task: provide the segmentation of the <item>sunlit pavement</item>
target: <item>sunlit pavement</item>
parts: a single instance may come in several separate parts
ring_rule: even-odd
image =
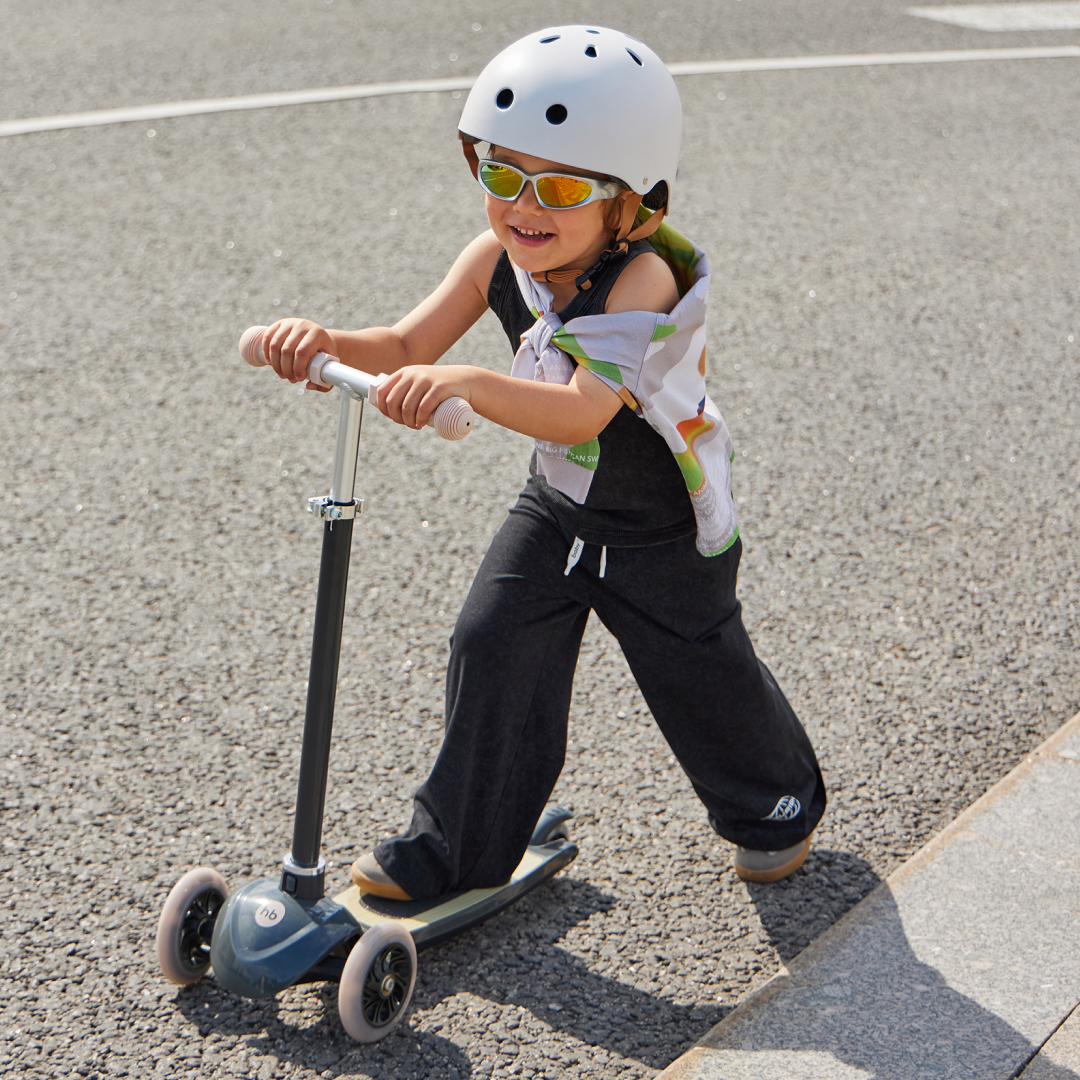
[[[28,1076],[294,1077],[651,1077],[671,1064],[893,873],[1056,732],[1080,707],[1076,546],[1080,484],[1080,274],[1075,58],[745,72],[679,77],[687,124],[673,219],[712,259],[708,383],[733,432],[744,553],[740,588],[751,635],[811,733],[830,784],[831,804],[805,868],[776,887],[745,887],[658,734],[616,646],[597,624],[587,632],[572,707],[568,761],[554,797],[574,807],[578,861],[503,917],[421,957],[417,996],[404,1030],[372,1049],[355,1046],[340,1029],[332,986],[298,987],[262,1004],[232,999],[210,977],[183,991],[162,980],[153,957],[154,924],[170,886],[192,865],[216,865],[231,886],[276,870],[289,838],[320,532],[303,503],[327,490],[334,406],[242,364],[235,347],[243,328],[295,311],[340,327],[395,321],[429,291],[485,218],[453,133],[463,100],[453,90],[0,137],[0,636],[3,687],[0,858],[0,1070]],[[351,858],[405,822],[409,797],[439,747],[446,641],[476,565],[526,474],[529,443],[485,424],[453,447],[369,416],[362,441],[363,516],[356,532],[324,843],[336,889]],[[88,5],[6,5],[0,43],[0,121],[181,100],[476,74],[498,48],[539,24],[522,6],[293,2]],[[541,17],[622,26],[674,62],[1078,45],[1071,28],[991,32],[842,0],[723,0],[719,3],[548,5]],[[451,356],[507,370],[506,338],[486,317]],[[1033,1052],[1050,1020],[1003,1012],[997,1029]],[[949,981],[958,1017],[990,1021],[994,1004]],[[921,944],[907,933],[909,963],[928,966]]]

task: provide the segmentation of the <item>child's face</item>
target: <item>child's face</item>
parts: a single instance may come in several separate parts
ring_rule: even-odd
[[[599,200],[571,209],[548,209],[537,201],[532,185],[527,183],[516,200],[510,203],[485,194],[485,203],[489,224],[514,263],[528,272],[574,268],[587,269],[611,243],[612,234],[603,221],[611,200]],[[490,156],[495,160],[511,165],[531,174],[546,172],[575,173],[599,178],[598,175],[545,159],[493,147]]]

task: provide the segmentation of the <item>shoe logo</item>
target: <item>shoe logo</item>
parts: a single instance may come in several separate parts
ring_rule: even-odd
[[[789,795],[781,798],[772,812],[761,820],[772,821],[787,821],[796,817],[801,812],[801,804],[798,799]]]

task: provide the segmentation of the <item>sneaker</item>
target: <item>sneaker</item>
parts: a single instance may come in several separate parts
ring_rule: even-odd
[[[810,836],[797,844],[782,850],[773,852],[755,850],[737,846],[734,859],[734,868],[737,876],[743,880],[760,883],[774,882],[792,874],[805,860],[810,850]]]
[[[378,862],[373,853],[369,852],[358,859],[351,866],[350,875],[353,882],[361,891],[386,899],[402,901],[409,901],[413,899],[386,873]]]

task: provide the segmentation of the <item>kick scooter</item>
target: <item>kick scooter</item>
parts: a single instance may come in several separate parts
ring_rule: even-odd
[[[337,980],[339,1016],[347,1033],[360,1042],[375,1042],[391,1032],[404,1018],[415,986],[418,950],[431,946],[483,921],[547,880],[576,857],[579,849],[570,842],[566,824],[572,812],[549,805],[534,829],[528,849],[507,885],[455,893],[427,901],[402,902],[380,899],[351,886],[332,898],[325,896],[325,861],[320,855],[323,817],[353,523],[363,504],[354,495],[363,404],[385,376],[369,376],[320,353],[308,363],[310,381],[340,390],[340,407],[330,495],[309,500],[309,510],[323,520],[323,537],[292,845],[283,860],[280,878],[250,881],[230,894],[220,873],[204,866],[187,872],[171,890],[160,915],[155,943],[162,974],[178,985],[194,983],[212,967],[217,981],[231,992],[253,999],[269,998],[293,984]],[[446,439],[463,438],[471,429],[473,411],[464,399],[452,398],[439,405],[430,424]],[[241,353],[252,366],[263,366],[261,327],[251,327],[240,340]]]

